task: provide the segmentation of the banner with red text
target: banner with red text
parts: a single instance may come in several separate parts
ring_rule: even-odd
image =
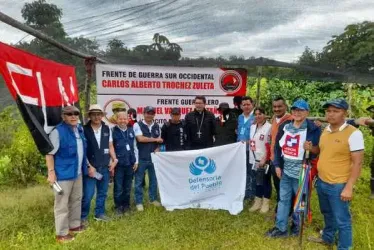
[[[48,135],[51,131],[61,120],[61,108],[68,105],[75,105],[78,101],[78,91],[76,82],[75,67],[60,64],[53,61],[47,60],[13,47],[7,45],[0,42],[0,72],[3,77],[12,97],[16,102],[23,118],[28,127],[39,150],[43,155],[49,152],[54,148],[49,140]]]
[[[97,91],[98,95],[103,94],[121,94],[160,95],[179,95],[194,96],[198,95],[213,96],[244,96],[246,91],[246,85],[247,71],[243,69],[209,68],[185,67],[144,66],[124,65],[111,65],[97,64],[96,69]]]
[[[182,120],[186,114],[193,111],[194,107],[193,103],[195,96],[158,96],[136,95],[98,95],[97,101],[103,108],[106,113],[105,122],[110,123],[110,119],[113,115],[112,104],[120,102],[123,103],[126,109],[133,108],[137,111],[137,119],[142,121],[143,117],[143,111],[145,107],[149,105],[155,107],[156,111],[155,120],[158,124],[162,124],[170,118],[170,114],[171,108],[176,107],[180,107],[181,109]],[[217,110],[219,103],[223,102],[227,102],[231,105],[233,97],[219,96],[217,97],[207,96],[207,102],[206,109],[207,109],[217,116],[219,115]]]

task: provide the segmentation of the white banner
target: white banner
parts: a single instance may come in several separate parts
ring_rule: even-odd
[[[209,209],[215,210],[220,209],[227,210],[233,215],[239,214],[243,209],[243,202],[245,191],[246,178],[245,145],[240,142],[232,144],[200,150],[183,151],[175,152],[160,152],[152,154],[152,160],[155,166],[156,173],[162,204],[169,212],[175,209],[198,208]]]
[[[244,96],[246,91],[247,70],[243,69],[211,68],[182,67],[147,66],[125,65],[119,65],[97,64],[96,69],[97,93],[102,94],[161,95],[184,95],[191,96],[200,95],[233,96],[237,95]]]
[[[181,107],[181,116],[183,120],[186,114],[190,112],[194,109],[193,101],[196,96],[157,96],[135,95],[97,95],[97,101],[103,108],[106,113],[106,117],[105,118],[107,123],[111,123],[108,121],[113,114],[112,109],[112,104],[115,103],[122,102],[127,110],[130,108],[134,108],[137,112],[137,119],[139,120],[143,119],[143,110],[147,105],[152,106],[156,108],[156,113],[155,120],[158,124],[162,124],[170,118],[170,114],[171,108],[176,107]],[[211,97],[207,96],[207,103],[206,108],[218,117],[218,113],[217,109],[220,102],[227,102],[233,108],[233,97],[227,96],[219,96]]]

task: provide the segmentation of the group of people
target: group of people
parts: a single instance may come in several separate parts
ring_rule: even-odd
[[[228,103],[220,103],[218,108],[219,118],[205,108],[206,100],[205,96],[196,96],[194,101],[195,109],[182,120],[180,107],[171,108],[170,120],[161,127],[154,121],[156,108],[149,106],[144,108],[143,120],[137,122],[135,110],[128,111],[120,105],[113,105],[114,116],[110,120],[116,125],[111,128],[103,122],[105,113],[99,105],[92,105],[88,111],[89,121],[84,127],[79,124],[79,110],[73,106],[64,107],[62,111],[63,121],[49,135],[55,149],[46,156],[48,171],[48,181],[52,184],[58,182],[64,193],[55,192],[55,203],[54,210],[57,241],[62,242],[73,240],[75,234],[85,229],[92,199],[96,190],[95,220],[107,222],[110,218],[105,215],[105,206],[110,178],[114,178],[113,193],[116,213],[119,217],[130,212],[130,197],[133,180],[135,189],[135,203],[137,211],[143,211],[143,192],[145,175],[147,171],[149,180],[149,202],[155,206],[162,206],[158,200],[156,175],[151,156],[152,152],[191,150],[202,149],[241,141],[246,144],[246,155],[247,169],[245,199],[254,202],[249,210],[253,212],[267,213],[270,208],[270,201],[273,184],[277,195],[275,227],[268,231],[266,235],[273,238],[299,234],[298,217],[293,212],[293,199],[297,192],[299,176],[306,153],[310,154],[312,165],[317,177],[317,190],[321,211],[325,220],[325,225],[320,238],[311,238],[311,240],[328,245],[334,244],[335,233],[339,232],[338,243],[339,249],[347,249],[352,246],[352,232],[349,205],[353,195],[353,187],[360,173],[363,157],[364,143],[363,134],[354,126],[361,125],[372,125],[372,119],[346,120],[348,105],[344,99],[331,100],[323,106],[326,112],[327,126],[322,132],[321,125],[308,119],[310,108],[305,100],[296,100],[291,107],[291,114],[287,113],[288,107],[286,101],[281,96],[272,101],[274,115],[270,123],[264,109],[256,106],[250,97],[235,97],[233,110]],[[288,218],[292,217],[291,234],[288,229]]]

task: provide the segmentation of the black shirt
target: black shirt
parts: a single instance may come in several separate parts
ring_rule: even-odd
[[[237,127],[238,117],[235,112],[236,111],[228,110],[223,116],[224,123],[218,116],[216,119],[216,134],[215,139],[214,146],[227,145],[225,144],[235,143],[237,140],[237,136],[236,131]]]
[[[161,137],[164,141],[163,143],[165,146],[165,150],[168,151],[177,151],[184,150],[186,147],[186,139],[185,126],[184,121],[180,121],[179,123],[173,123],[170,121],[166,123],[165,123],[161,129]]]
[[[186,115],[185,120],[186,125],[187,143],[187,149],[201,149],[211,147],[213,146],[213,137],[216,133],[216,129],[215,118],[214,114],[207,110],[200,112],[194,110]]]

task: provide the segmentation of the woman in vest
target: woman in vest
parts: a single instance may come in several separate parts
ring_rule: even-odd
[[[252,171],[254,171],[253,176],[256,176],[256,194],[255,201],[253,205],[250,209],[251,212],[254,212],[260,209],[260,213],[267,213],[269,210],[269,200],[271,196],[271,174],[268,163],[269,157],[270,139],[271,125],[268,121],[267,123],[264,109],[259,107],[254,109],[254,114],[256,123],[251,126],[250,133],[250,146],[249,161],[251,165]]]
[[[318,151],[318,145],[321,132],[320,128],[316,126],[313,122],[308,120],[307,117],[309,113],[309,106],[306,100],[299,100],[295,101],[291,108],[294,120],[284,123],[280,126],[276,140],[274,161],[273,163],[275,167],[277,176],[280,178],[280,199],[278,203],[276,222],[276,226],[267,232],[267,236],[275,238],[288,236],[288,219],[292,202],[292,195],[296,195],[298,187],[299,177],[303,163],[306,145],[312,144],[311,153],[311,160],[316,157],[315,151]],[[293,214],[293,224],[291,228],[291,235],[293,236],[298,235],[298,217]],[[283,165],[283,169],[279,166]]]
[[[115,169],[114,178],[114,194],[113,192],[116,213],[119,215],[129,212],[130,208],[130,198],[134,169],[138,168],[136,167],[137,163],[136,156],[138,154],[136,144],[135,135],[133,130],[131,127],[127,127],[129,121],[128,116],[125,112],[120,112],[116,114],[116,126],[112,128],[113,143],[115,151],[118,161],[118,163]]]
[[[63,122],[56,126],[49,136],[51,142],[54,148],[50,153],[46,155],[46,163],[48,170],[48,180],[51,185],[58,183],[62,190],[59,194],[55,189],[54,213],[55,217],[56,239],[59,242],[67,242],[74,239],[73,234],[81,231],[84,229],[81,225],[81,210],[82,188],[82,174],[88,174],[86,158],[86,142],[82,127],[78,124],[79,118],[79,110],[74,106],[68,106],[62,109]]]

